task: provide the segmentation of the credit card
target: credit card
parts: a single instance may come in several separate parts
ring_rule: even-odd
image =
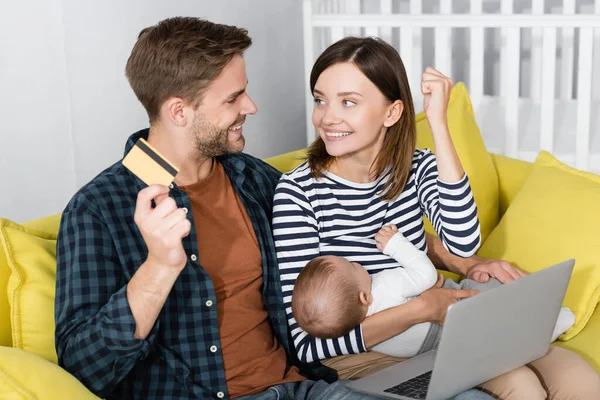
[[[170,185],[179,171],[179,169],[172,164],[145,140],[140,138],[123,160],[122,164],[149,186],[155,184],[160,184],[166,186]]]

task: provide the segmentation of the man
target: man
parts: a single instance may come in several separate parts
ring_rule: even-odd
[[[270,226],[272,199],[280,173],[259,160],[241,153],[244,147],[243,125],[247,117],[258,110],[246,92],[247,80],[243,53],[252,43],[245,30],[192,18],[171,18],[141,31],[127,63],[126,73],[133,90],[149,114],[150,129],[137,132],[128,139],[125,154],[142,137],[181,170],[170,187],[147,186],[119,162],[99,174],[75,195],[63,212],[57,249],[56,346],[60,364],[99,396],[113,399],[182,399],[233,398],[255,395],[262,399],[292,396],[299,399],[355,399],[367,397],[348,391],[332,371],[318,364],[300,366],[291,348]],[[479,391],[471,391],[460,398],[490,398]]]

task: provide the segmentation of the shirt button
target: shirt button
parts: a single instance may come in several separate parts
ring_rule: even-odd
[[[207,307],[211,307],[213,304],[212,300],[207,300],[205,304]]]
[[[174,189],[174,186],[172,182],[169,186],[170,189]]]
[[[217,395],[217,397],[221,399],[225,397],[223,396],[225,396],[223,392],[218,392]]]
[[[190,258],[191,258],[191,260],[195,262],[197,260],[197,256],[194,254],[192,254]]]
[[[213,346],[210,347],[210,351],[213,353],[216,353],[217,351],[217,347],[213,345]]]

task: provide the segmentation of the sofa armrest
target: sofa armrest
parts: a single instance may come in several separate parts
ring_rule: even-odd
[[[491,156],[497,172],[499,187],[499,207],[500,217],[502,217],[510,204],[520,190],[533,168],[533,164],[529,162],[491,153]]]
[[[58,366],[38,356],[19,349],[8,347],[0,347],[0,399],[13,398],[48,400],[56,399],[73,400],[100,400],[74,377]]]

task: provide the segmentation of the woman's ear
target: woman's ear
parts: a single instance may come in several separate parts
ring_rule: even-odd
[[[384,127],[388,128],[394,125],[401,117],[404,109],[403,104],[401,100],[397,100],[391,104],[388,108],[384,122]]]
[[[360,291],[359,294],[359,299],[362,304],[366,306],[370,306],[371,305],[373,300],[371,294],[363,291]]]

